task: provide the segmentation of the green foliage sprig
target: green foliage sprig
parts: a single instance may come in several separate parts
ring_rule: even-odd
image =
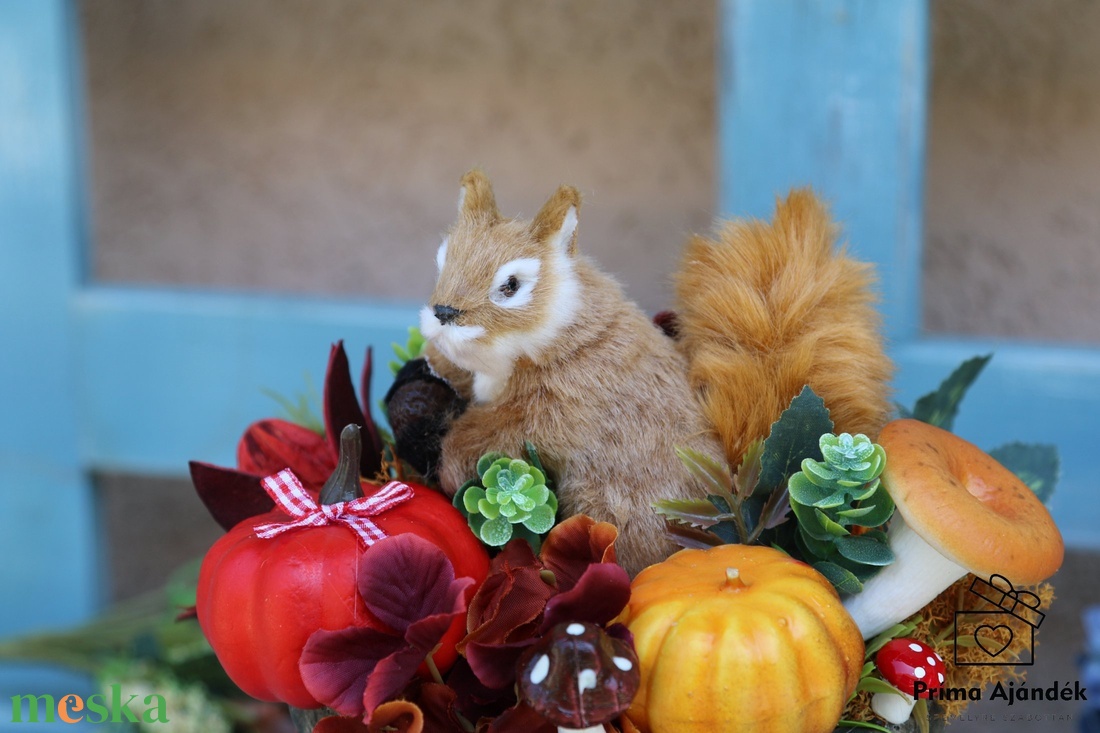
[[[876,529],[857,535],[852,535],[852,527],[879,528],[892,516],[895,506],[887,491],[881,489],[879,477],[885,467],[886,457],[884,449],[863,435],[825,433],[820,438],[819,447],[824,460],[803,459],[800,472],[791,476],[788,483],[790,503],[798,522],[797,546],[813,567],[827,577],[841,593],[859,593],[862,589],[862,583],[895,560],[884,531]]]
[[[478,478],[469,481],[455,494],[454,505],[466,514],[471,529],[487,546],[500,548],[515,537],[523,537],[537,553],[541,545],[541,537],[553,527],[558,506],[557,500],[534,446],[526,443],[528,460],[515,459],[496,452],[483,455],[477,463]]]
[[[409,338],[404,346],[395,342],[391,344],[395,357],[388,365],[392,373],[396,376],[400,370],[407,362],[417,359],[422,356],[426,341],[418,327],[411,325],[408,329]]]

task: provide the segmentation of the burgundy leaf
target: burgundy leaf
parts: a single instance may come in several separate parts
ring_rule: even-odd
[[[463,592],[474,581],[469,578],[456,579],[452,564],[445,554],[434,544],[413,534],[403,534],[384,539],[363,556],[358,571],[358,587],[367,607],[379,620],[399,633],[404,633],[417,621],[439,614],[456,614],[464,609]]]
[[[406,647],[379,661],[370,674],[362,691],[361,704],[365,714],[364,720],[371,725],[374,712],[379,706],[401,694],[409,684],[426,655],[425,650]]]
[[[381,461],[384,448],[381,436],[372,416],[371,383],[373,355],[372,348],[368,346],[360,382],[360,393],[362,401],[363,429],[365,434],[364,451],[361,474],[369,478],[381,471]]]
[[[461,733],[463,729],[456,716],[456,693],[447,686],[434,683],[428,683],[421,686],[417,699],[419,706],[422,711],[424,720],[424,733]]]
[[[474,642],[466,644],[465,655],[472,670],[482,684],[492,689],[510,688],[515,683],[516,663],[523,652],[539,640],[535,637],[531,637],[521,641],[503,644],[485,644]]]
[[[332,345],[324,385],[323,405],[326,434],[334,455],[338,454],[341,431],[349,424],[355,424],[363,427],[364,417],[356,397],[347,356],[341,340]],[[376,472],[364,473],[365,461],[360,457],[360,474],[369,478]]]
[[[197,620],[197,607],[193,605],[191,606],[183,607],[174,619],[177,622],[181,622],[191,620]]]
[[[337,631],[320,630],[313,633],[307,641],[299,661],[299,669],[306,688],[314,698],[345,715],[364,715],[363,696],[369,678],[382,660],[407,648],[404,639],[367,627],[352,627]]]
[[[555,574],[558,591],[567,591],[577,583],[591,563],[616,563],[614,544],[619,532],[613,524],[597,521],[585,515],[575,515],[554,527],[543,543],[540,556],[544,565]]]
[[[486,733],[516,733],[516,731],[523,731],[523,733],[557,733],[559,728],[525,704],[521,703],[516,706],[507,710],[503,714],[492,721],[486,730]]]
[[[227,531],[246,519],[269,512],[274,508],[274,502],[263,489],[260,476],[192,460],[189,465],[193,484],[199,497],[215,521]]]
[[[249,426],[238,443],[237,454],[238,469],[247,473],[268,476],[290,467],[308,490],[319,491],[336,466],[336,454],[332,452],[328,443],[324,437],[303,426],[285,420],[272,418],[258,421]]]
[[[436,614],[419,620],[411,624],[405,632],[405,641],[413,648],[421,650],[424,657],[437,646],[450,628],[454,620],[465,612],[465,603],[461,589],[456,599],[454,609],[449,613]],[[463,589],[474,582],[472,578],[464,578],[457,582],[462,584]]]
[[[490,574],[471,600],[467,623],[469,634],[458,646],[473,642],[484,643],[503,643],[530,635],[546,604],[555,591],[543,578],[541,566],[537,565],[515,567],[505,564]],[[524,539],[514,541],[522,545],[530,547]],[[501,555],[493,560],[496,565]]]
[[[556,595],[547,602],[541,628],[543,632],[561,623],[579,621],[602,626],[618,616],[630,599],[630,577],[622,567],[613,563],[597,563],[589,566],[574,587],[567,591]]]
[[[492,689],[482,684],[474,673],[465,657],[459,657],[447,676],[447,687],[455,696],[455,706],[468,720],[477,720],[481,718],[493,718],[516,703],[515,688]]]
[[[313,729],[313,733],[369,733],[369,729],[362,721],[360,717],[329,716],[320,720]]]
[[[632,648],[634,648],[634,636],[627,626],[621,623],[615,623],[610,625],[605,629],[607,634],[613,639],[617,639],[626,643]]]

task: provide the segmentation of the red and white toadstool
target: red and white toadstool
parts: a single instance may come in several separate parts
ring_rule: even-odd
[[[945,680],[945,667],[942,657],[927,645],[911,638],[899,638],[889,642],[880,649],[875,658],[876,666],[885,681],[895,688],[897,692],[878,692],[872,697],[871,706],[875,713],[890,723],[899,725],[908,720],[916,701],[917,692],[927,693],[943,687]],[[919,690],[915,689],[918,682],[922,685]]]

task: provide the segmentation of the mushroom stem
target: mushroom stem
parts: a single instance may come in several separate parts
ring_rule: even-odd
[[[910,528],[901,516],[897,514],[889,531],[889,543],[896,560],[867,582],[862,592],[848,598],[844,605],[855,621],[865,639],[869,639],[912,615],[923,607],[952,584],[967,574],[967,570],[941,554]]]
[[[909,718],[916,701],[914,697],[898,691],[896,692],[882,692],[876,693],[872,696],[871,705],[873,711],[886,721],[895,725],[900,725],[906,722]]]

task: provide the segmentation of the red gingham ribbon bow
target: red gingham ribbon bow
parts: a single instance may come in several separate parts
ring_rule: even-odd
[[[254,528],[258,537],[268,539],[297,528],[310,526],[317,527],[341,522],[354,530],[367,547],[388,536],[370,519],[413,497],[413,490],[406,484],[396,481],[388,483],[373,495],[328,505],[320,505],[306,492],[298,478],[287,468],[262,480],[263,487],[279,508],[295,519],[291,521],[266,524]]]

